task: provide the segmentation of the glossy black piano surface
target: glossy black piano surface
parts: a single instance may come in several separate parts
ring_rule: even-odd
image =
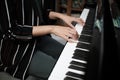
[[[87,68],[85,78],[85,80],[116,80],[120,80],[120,73],[119,75],[120,67],[120,35],[120,1],[118,0],[97,0],[100,1],[98,5],[98,9],[96,15],[95,23],[93,31],[92,46],[91,55],[89,55],[88,60]],[[102,3],[102,7],[101,5]]]
[[[119,67],[120,63],[120,24],[119,26],[120,22],[120,0],[105,0],[104,3],[104,52],[102,58],[102,76],[101,80],[107,80],[105,79],[114,80],[120,80],[120,76],[119,72],[120,70],[120,65]]]

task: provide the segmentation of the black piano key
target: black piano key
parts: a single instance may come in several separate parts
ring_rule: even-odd
[[[78,22],[72,21],[72,25],[75,26],[77,23]]]
[[[86,23],[84,27],[83,26],[84,30],[89,30],[93,31],[93,28],[92,24],[88,24]]]
[[[69,71],[69,72],[66,73],[66,75],[75,77],[79,79],[84,79],[84,75],[79,74],[75,73]]]
[[[92,35],[92,31],[88,29],[83,28],[82,32],[81,33],[81,34],[85,34]]]
[[[63,79],[66,80],[80,80],[78,79],[72,78],[72,77],[67,76]]]
[[[89,52],[80,50],[78,49],[77,48],[73,54],[73,57],[71,58],[75,59],[82,60],[86,61],[89,54]]]
[[[80,60],[87,61],[87,58],[86,57],[76,56],[71,57],[74,59]]]
[[[89,53],[88,51],[84,51],[82,50],[76,49],[73,54],[74,56],[83,57],[87,57]]]
[[[79,62],[75,61],[71,61],[70,64],[73,65],[81,66],[85,68],[86,66],[86,64],[84,63]]]
[[[86,44],[84,43],[78,42],[76,47],[79,48],[87,49],[90,50],[91,46],[90,44]]]
[[[92,38],[91,36],[80,35],[80,38],[77,40],[85,42],[90,42],[91,44]]]
[[[95,15],[95,10],[94,9],[90,9],[90,11],[86,20],[86,24],[93,25],[94,21],[94,16],[95,18],[94,13]]]
[[[85,72],[85,68],[79,67],[74,65],[70,65],[68,68],[79,71],[81,71]]]
[[[74,51],[74,53],[86,54],[87,54],[91,51],[80,50],[82,49],[76,48]]]
[[[84,30],[91,30],[93,33],[93,25],[90,25],[86,23],[83,27]]]

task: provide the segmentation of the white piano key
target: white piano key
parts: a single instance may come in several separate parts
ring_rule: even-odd
[[[81,20],[82,19],[85,23],[89,12],[89,9],[85,9],[87,8],[83,9],[82,14],[80,16]]]
[[[83,51],[89,52],[90,50],[82,48],[77,48],[79,47],[75,48]]]
[[[86,44],[91,44],[89,42],[79,41],[80,42]]]
[[[70,69],[69,67],[68,71],[79,74],[84,75],[85,73],[86,72],[76,70],[74,69]]]
[[[80,62],[86,64],[87,64],[87,61],[80,60],[76,59],[72,59],[73,61]]]
[[[79,80],[83,80],[83,79],[71,76],[65,76],[68,77]]]
[[[78,33],[80,35],[82,31],[83,27],[82,25],[78,24],[77,23],[75,27],[76,29],[76,30]]]
[[[92,37],[92,35],[86,34],[80,34],[82,35]]]

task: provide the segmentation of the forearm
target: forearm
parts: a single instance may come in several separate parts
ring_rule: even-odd
[[[63,16],[64,18],[64,14],[52,11],[49,13],[49,18],[52,19],[62,19]]]
[[[42,36],[43,35],[50,34],[52,29],[53,29],[53,26],[51,25],[48,25],[44,26],[33,26],[32,34],[34,37],[37,36]]]

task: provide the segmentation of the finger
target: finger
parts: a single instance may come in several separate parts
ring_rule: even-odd
[[[82,25],[84,26],[85,23],[82,19],[78,18],[77,17],[76,22],[77,22]]]
[[[73,38],[73,35],[71,34],[67,34],[66,37],[68,39]]]
[[[73,34],[76,34],[77,32],[76,28],[72,29],[74,28],[70,29],[69,28],[69,32]]]
[[[78,39],[75,39],[72,37],[65,35],[64,39],[69,42],[70,42],[74,43],[72,42],[78,42]]]
[[[80,35],[76,32],[75,34],[71,34],[73,35],[72,38],[72,39],[77,40],[78,40],[79,36]]]
[[[68,41],[69,37],[65,35],[61,36],[64,40]]]
[[[86,22],[81,19],[79,19],[79,20],[82,25],[86,24],[84,23]]]
[[[76,28],[70,23],[69,22],[68,26],[74,29]]]
[[[69,33],[73,35],[78,37],[79,34],[78,33],[76,30],[75,28],[75,30],[71,30]]]

